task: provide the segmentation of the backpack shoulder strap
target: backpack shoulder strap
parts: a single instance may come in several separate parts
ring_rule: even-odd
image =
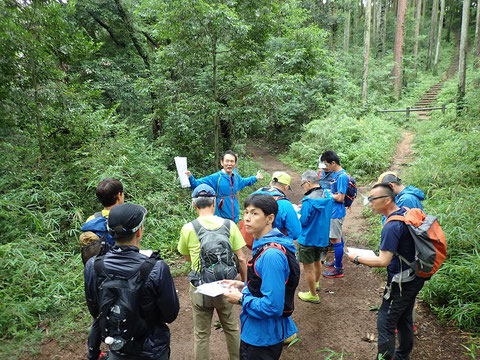
[[[201,240],[199,236],[199,232],[203,227],[199,221],[198,218],[194,220],[191,223],[193,227],[199,241],[201,242]]]
[[[103,217],[103,215],[102,211],[98,211],[100,212],[96,212],[94,215],[94,218]]]
[[[216,194],[218,197],[219,193],[219,187],[222,176],[222,174],[220,170],[217,182],[216,190]]]
[[[142,283],[144,283],[147,279],[158,260],[162,260],[161,259],[158,253],[158,252],[154,252],[149,258],[142,263],[139,269],[139,273]]]
[[[97,277],[97,278],[100,276],[104,276],[108,277],[108,275],[106,272],[106,271],[104,263],[104,256],[102,255],[95,257],[94,266],[94,270]]]
[[[394,215],[390,217],[385,221],[385,222],[383,226],[385,226],[388,222],[393,221],[400,221],[405,222],[405,216],[403,215]]]
[[[229,239],[230,237],[230,229],[231,225],[230,224],[230,220],[228,219],[222,219],[224,220],[223,225],[226,227],[227,231],[227,235]]]

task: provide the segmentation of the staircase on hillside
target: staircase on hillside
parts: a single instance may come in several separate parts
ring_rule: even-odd
[[[438,93],[442,88],[444,85],[444,80],[441,81],[433,85],[422,97],[415,105],[414,107],[417,108],[431,107],[432,105],[435,101],[438,95]],[[430,111],[426,110],[422,110],[417,112],[419,120],[428,119]]]

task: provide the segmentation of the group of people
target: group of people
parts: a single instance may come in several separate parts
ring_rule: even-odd
[[[254,237],[251,259],[247,260],[244,239],[237,225],[240,218],[238,192],[264,178],[260,171],[254,176],[243,179],[236,170],[238,159],[234,152],[226,151],[221,158],[222,170],[198,180],[187,170],[192,191],[192,204],[199,217],[181,227],[178,250],[191,264],[189,295],[193,307],[194,359],[210,359],[209,339],[212,325],[213,310],[217,312],[225,337],[230,359],[279,359],[285,340],[294,338],[298,330],[292,318],[295,294],[300,275],[298,263],[302,264],[308,291],[297,293],[299,300],[317,304],[321,301],[318,294],[320,276],[335,278],[344,277],[342,227],[346,214],[344,201],[349,179],[335,151],[325,151],[319,158],[319,171],[308,170],[301,175],[301,184],[304,194],[301,204],[295,205],[287,197],[292,178],[284,171],[274,172],[269,185],[249,194],[244,203],[243,220],[246,232]],[[167,264],[155,254],[145,256],[139,250],[147,210],[142,206],[124,202],[123,188],[117,179],[105,179],[97,187],[97,196],[105,209],[88,220],[104,217],[108,233],[115,243],[86,262],[84,273],[87,305],[94,319],[88,339],[88,359],[170,359],[170,333],[166,324],[175,320],[179,310],[178,296]],[[413,324],[412,313],[416,295],[423,285],[423,279],[415,278],[398,281],[396,275],[403,269],[399,255],[411,262],[415,256],[413,240],[402,221],[388,221],[388,216],[405,214],[405,207],[421,207],[424,193],[413,187],[405,187],[396,173],[381,174],[378,182],[371,190],[368,199],[373,212],[386,216],[381,236],[380,255],[376,257],[360,257],[355,254],[348,254],[349,261],[369,266],[387,267],[388,277],[384,299],[378,315],[378,359],[408,359],[413,346]],[[143,333],[135,335],[127,325],[118,326],[127,336],[109,329],[112,319],[125,311],[115,297],[131,298],[135,290],[138,294],[137,314],[143,321]],[[225,289],[223,295],[213,297],[197,292],[200,284],[213,280],[220,280]],[[219,264],[207,264],[205,248],[219,238],[215,248]],[[110,346],[108,354],[100,353],[101,340]],[[333,246],[333,261],[326,260],[327,250]],[[120,318],[124,323],[135,322],[128,314]],[[240,327],[236,306],[241,306]],[[396,331],[400,346],[395,348]]]

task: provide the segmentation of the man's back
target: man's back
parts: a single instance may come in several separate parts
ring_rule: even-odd
[[[179,310],[179,302],[169,268],[163,260],[159,260],[153,267],[139,294],[139,306],[141,315],[147,323],[149,328],[145,341],[142,345],[143,349],[140,354],[125,354],[120,352],[115,354],[125,358],[133,356],[137,359],[160,359],[169,349],[170,332],[166,324],[175,320]],[[130,277],[148,257],[139,253],[137,248],[133,246],[116,246],[105,255],[104,261],[105,269],[108,274],[124,277]],[[99,278],[94,269],[95,258],[91,258],[87,263],[84,270],[85,286],[85,291],[88,307],[92,316],[97,317],[100,312],[100,303]]]
[[[178,249],[181,254],[190,256],[192,264],[192,270],[196,270],[200,268],[200,249],[201,245],[194,228],[192,222],[191,222],[184,225],[182,228],[178,245]],[[245,243],[238,227],[230,220],[230,242],[232,246],[232,250],[236,251],[245,246]],[[215,230],[221,227],[224,223],[224,219],[215,215],[210,215],[208,216],[202,216],[198,217],[198,220],[202,226],[209,230]]]

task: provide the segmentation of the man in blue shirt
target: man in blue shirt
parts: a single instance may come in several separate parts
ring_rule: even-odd
[[[423,191],[411,185],[406,187],[402,184],[402,180],[399,178],[397,173],[393,172],[384,172],[378,179],[378,183],[386,184],[392,189],[395,194],[395,201],[398,207],[416,208],[423,209],[422,201],[425,199]]]
[[[326,250],[329,244],[330,220],[332,210],[333,200],[330,194],[319,186],[317,173],[311,169],[302,174],[301,181],[301,185],[305,191],[305,196],[302,200],[302,205],[300,211],[300,220],[302,227],[302,232],[298,240],[298,261],[303,264],[305,276],[309,291],[305,292],[299,292],[298,297],[303,301],[315,303],[319,303],[320,301],[317,291],[319,287],[319,280],[321,273],[321,260],[322,252]]]
[[[269,187],[264,187],[259,189],[254,193],[258,193],[270,195],[277,201],[278,206],[278,210],[273,227],[279,230],[288,237],[295,241],[300,236],[301,230],[301,226],[298,215],[289,199],[286,195],[287,190],[291,190],[290,183],[291,185],[291,179],[290,175],[282,171],[278,171],[273,173],[271,182]]]
[[[382,230],[379,256],[358,256],[353,253],[349,254],[349,260],[357,264],[362,264],[372,267],[387,267],[388,278],[381,307],[378,313],[377,323],[378,337],[378,359],[408,360],[413,347],[414,337],[412,311],[414,307],[416,296],[423,286],[425,279],[416,277],[414,272],[407,263],[401,260],[398,255],[402,256],[409,262],[413,262],[415,258],[415,243],[404,221],[393,220],[386,222]],[[376,184],[370,192],[369,200],[371,209],[375,213],[383,215],[388,218],[394,215],[402,215],[406,214],[406,209],[398,207],[395,202],[395,194],[387,184]],[[397,328],[399,348],[395,348],[396,334]]]
[[[238,157],[233,151],[229,150],[222,155],[221,164],[223,169],[215,173],[197,180],[188,170],[186,173],[189,178],[191,190],[193,190],[201,184],[206,184],[213,188],[217,194],[216,201],[215,215],[238,223],[239,219],[239,205],[237,193],[247,186],[251,186],[258,180],[263,178],[262,172],[258,171],[256,175],[246,178],[241,177],[236,171]]]
[[[294,256],[296,246],[277,229],[273,228],[274,219],[278,210],[277,202],[270,195],[253,193],[245,201],[245,209],[244,218],[247,232],[253,234],[254,238],[252,259],[248,262],[247,279],[246,283],[234,280],[225,280],[229,285],[229,289],[224,295],[230,303],[242,305],[241,320],[241,332],[240,359],[259,360],[279,360],[282,351],[283,341],[296,333],[297,329],[290,316],[293,311],[293,305],[295,290],[298,284],[299,268]]]
[[[334,262],[326,262],[323,264],[331,269],[323,272],[323,276],[329,278],[336,278],[344,276],[343,267],[343,254],[342,229],[343,223],[346,215],[346,211],[344,203],[345,196],[349,183],[349,178],[345,171],[340,165],[340,161],[338,156],[333,150],[328,150],[323,153],[320,158],[325,165],[325,171],[332,172],[331,188],[330,189],[334,202],[332,208],[332,212],[330,224],[330,242],[333,244],[335,257]]]

